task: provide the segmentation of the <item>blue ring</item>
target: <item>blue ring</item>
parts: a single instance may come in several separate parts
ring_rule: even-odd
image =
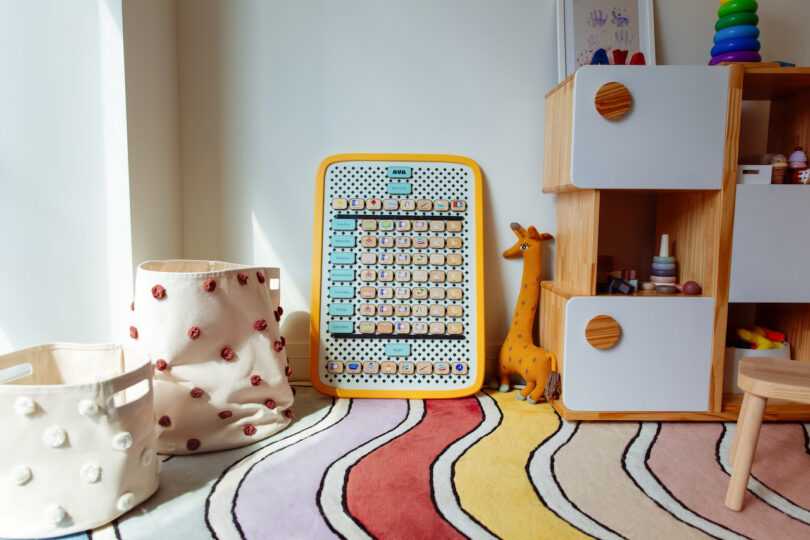
[[[711,49],[710,54],[713,57],[722,54],[738,51],[759,51],[761,45],[757,39],[749,38],[740,38],[736,39],[731,39],[719,42]]]
[[[737,38],[758,38],[760,32],[757,26],[749,25],[737,25],[722,29],[715,34],[713,40],[716,45],[719,42]]]

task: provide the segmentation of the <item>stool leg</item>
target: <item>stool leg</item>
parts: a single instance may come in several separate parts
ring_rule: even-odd
[[[741,415],[738,420],[737,429],[735,435],[735,442],[739,437],[739,441],[736,445],[733,468],[726,497],[725,504],[729,509],[737,511],[741,510],[749,479],[766,403],[766,398],[746,392],[744,398]]]
[[[745,400],[744,398],[738,417],[738,421],[732,443],[729,453],[728,460],[728,464],[733,467],[736,453],[740,438],[740,428],[742,419],[745,417],[747,406],[747,404],[750,404],[750,400]]]

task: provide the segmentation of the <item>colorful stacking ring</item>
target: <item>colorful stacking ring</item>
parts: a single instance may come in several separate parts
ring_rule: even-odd
[[[745,25],[757,25],[759,20],[755,12],[736,12],[719,18],[715,26],[715,32],[732,26]]]
[[[739,38],[737,39],[732,39],[719,42],[711,49],[710,54],[712,57],[727,53],[738,51],[759,51],[760,47],[760,43],[757,39],[749,38]]]
[[[713,40],[715,44],[726,40],[742,38],[753,38],[755,39],[759,37],[759,30],[756,26],[746,25],[740,25],[736,26],[732,26],[721,30],[715,34]]]
[[[758,7],[756,0],[735,0],[733,1],[722,4],[718,11],[718,17],[721,18],[732,13],[745,12],[756,12]]]
[[[754,51],[735,51],[715,56],[710,60],[709,65],[713,65],[724,62],[761,62],[761,57],[759,53]]]

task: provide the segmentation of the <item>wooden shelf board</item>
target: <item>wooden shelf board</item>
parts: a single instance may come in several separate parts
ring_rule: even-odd
[[[744,69],[743,100],[771,100],[775,98],[780,98],[804,91],[810,90],[810,67],[788,67],[758,66],[754,64],[747,64]]]
[[[632,411],[572,411],[566,408],[561,399],[553,401],[552,405],[561,417],[568,421],[737,421],[742,400],[742,394],[725,394],[722,411],[716,413],[708,412]],[[810,421],[810,405],[804,405],[777,400],[769,400],[765,412],[764,421]]]

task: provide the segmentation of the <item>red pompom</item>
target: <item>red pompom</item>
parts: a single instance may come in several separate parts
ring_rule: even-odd
[[[193,340],[195,340],[200,336],[201,332],[200,328],[196,326],[192,326],[188,331],[188,337]]]
[[[203,282],[203,290],[207,292],[213,292],[216,288],[216,282],[212,279],[208,279]]]
[[[253,375],[250,377],[250,381],[253,386],[259,386],[262,382],[262,378],[258,375]]]
[[[229,410],[225,410],[218,413],[218,415],[220,419],[226,419],[231,417],[233,413]]]
[[[259,283],[265,283],[265,278],[264,274],[260,271],[257,271],[256,273]]]
[[[284,411],[285,416],[286,416],[291,419],[294,418],[294,414],[293,411],[288,409]]]
[[[138,331],[136,327],[132,326],[130,326],[130,337],[133,339],[137,339],[138,337]]]
[[[159,359],[155,362],[155,366],[158,371],[162,371],[166,369],[167,365],[167,362],[163,359]]]
[[[200,448],[201,444],[201,443],[197,438],[192,438],[187,440],[186,447],[189,451],[194,451]]]
[[[155,299],[162,299],[166,296],[166,292],[165,288],[161,285],[157,284],[157,285],[153,286],[151,290],[152,294]]]
[[[260,319],[255,322],[253,326],[255,330],[260,331],[265,331],[267,327],[267,323],[265,319]]]
[[[257,431],[257,430],[255,426],[251,424],[246,424],[243,428],[243,430],[244,434],[250,436],[254,435]]]
[[[165,415],[162,415],[158,421],[159,426],[168,427],[171,425],[171,421],[169,416]]]
[[[270,409],[275,409],[277,405],[275,401],[273,399],[269,399],[265,401],[265,406]]]
[[[195,387],[191,389],[189,393],[192,398],[200,398],[203,396],[204,392],[201,388],[197,387]]]
[[[244,273],[238,273],[237,275],[237,279],[240,285],[246,285],[248,280],[248,275]]]
[[[274,350],[277,352],[281,352],[283,349],[283,345],[281,341],[276,341],[273,346]]]
[[[232,361],[234,359],[235,355],[234,351],[230,348],[227,347],[221,350],[221,356],[224,360],[228,361]]]

